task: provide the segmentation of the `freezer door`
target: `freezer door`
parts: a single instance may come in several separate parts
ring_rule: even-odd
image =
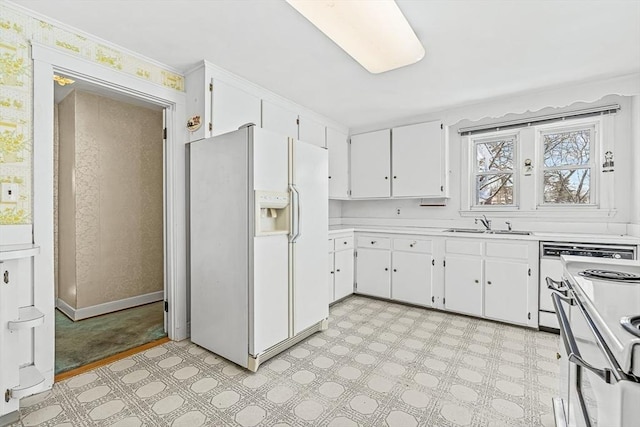
[[[293,145],[292,182],[299,194],[297,205],[291,208],[298,209],[297,222],[299,233],[295,243],[291,243],[293,263],[293,334],[297,334],[320,321],[328,317],[327,268],[326,244],[328,237],[328,182],[326,178],[328,171],[328,154],[326,150],[308,143],[294,141]]]

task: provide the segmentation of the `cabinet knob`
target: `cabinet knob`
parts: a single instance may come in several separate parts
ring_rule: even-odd
[[[340,269],[337,269],[336,272],[340,272]]]
[[[331,271],[330,274],[334,274],[334,271]]]
[[[397,269],[393,269],[393,272],[397,272]]]
[[[411,247],[413,248],[416,243],[417,245],[417,242],[415,241],[411,243],[410,246]]]
[[[8,284],[9,282],[9,274],[8,270],[5,270],[3,276],[3,280],[5,284]]]
[[[377,243],[376,241],[371,241],[372,246],[373,245]]]
[[[383,269],[386,271],[388,271],[388,268]]]
[[[474,280],[475,283],[479,283],[479,280],[475,279],[477,280]]]
[[[556,357],[558,360],[562,358],[561,357],[560,353],[556,353]]]
[[[397,176],[393,176],[393,179],[397,179]]]
[[[385,176],[385,180],[388,180],[388,176]]]
[[[327,178],[331,179],[333,177],[330,176]]]
[[[493,283],[491,281],[487,281],[487,284],[490,285]]]
[[[343,244],[346,245],[347,243],[347,241],[344,241]]]

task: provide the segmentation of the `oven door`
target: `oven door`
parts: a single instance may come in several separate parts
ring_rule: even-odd
[[[568,389],[564,394],[564,402],[567,425],[571,427],[621,427],[621,404],[620,387],[613,376],[613,368],[605,354],[606,349],[601,348],[601,341],[595,336],[598,332],[579,301],[555,294],[552,296],[559,323],[561,337],[564,349],[565,364],[568,360]]]

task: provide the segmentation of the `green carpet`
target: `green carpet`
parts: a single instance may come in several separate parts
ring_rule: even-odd
[[[68,371],[161,338],[166,336],[163,325],[163,301],[149,304],[74,322],[57,310],[55,317],[55,374]]]

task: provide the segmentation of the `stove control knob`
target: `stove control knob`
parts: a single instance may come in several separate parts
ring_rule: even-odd
[[[560,353],[556,353],[556,357],[558,360],[562,358],[561,357]]]
[[[617,253],[615,253],[614,255],[613,253],[613,258],[616,259],[621,259],[621,255]]]

